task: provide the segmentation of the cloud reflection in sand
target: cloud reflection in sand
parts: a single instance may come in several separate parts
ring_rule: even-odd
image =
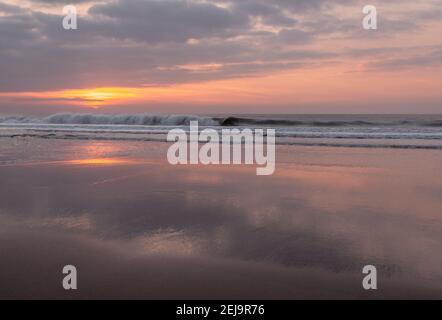
[[[292,277],[303,269],[313,280],[318,269],[327,274],[327,278],[344,274],[350,277],[360,274],[361,266],[369,263],[376,264],[383,275],[400,283],[404,277],[416,285],[437,283],[441,278],[442,255],[438,254],[442,238],[441,198],[438,194],[442,180],[434,179],[437,154],[432,151],[420,151],[417,158],[413,152],[392,150],[370,151],[323,149],[319,159],[314,148],[298,148],[284,147],[278,151],[281,161],[274,176],[264,178],[255,176],[253,168],[237,166],[227,167],[220,166],[172,167],[161,157],[167,148],[167,144],[102,142],[111,146],[97,156],[89,146],[78,150],[88,150],[87,157],[75,155],[75,159],[92,159],[89,165],[72,165],[72,159],[58,159],[58,163],[35,166],[0,167],[1,215],[15,221],[14,227],[24,232],[33,224],[32,232],[41,233],[62,231],[71,236],[85,236],[113,247],[124,247],[123,251],[131,256],[162,255],[181,259],[185,257],[205,261],[201,264],[214,266],[211,261],[236,261],[254,268],[261,263],[271,268],[287,268]],[[48,146],[56,147],[59,156],[70,154],[71,142],[47,141]],[[313,281],[311,287],[338,291],[345,289]],[[123,159],[123,161],[100,162],[93,159]],[[202,271],[208,277],[214,269]],[[278,286],[279,294],[288,293]],[[409,168],[420,168],[419,174]],[[293,160],[284,162],[284,157],[289,157]],[[75,142],[81,146],[89,142]],[[399,156],[401,166],[396,164]]]

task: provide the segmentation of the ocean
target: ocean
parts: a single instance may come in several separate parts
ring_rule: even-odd
[[[440,116],[213,116],[174,116],[130,115],[126,116],[63,114],[44,118],[4,117],[0,119],[0,298],[165,299],[378,299],[440,299],[442,295],[442,161]],[[277,129],[276,170],[272,176],[257,176],[255,166],[239,165],[171,165],[166,159],[169,143],[164,143],[165,132],[177,126],[185,129],[192,120],[198,120],[202,127],[224,128],[269,127]],[[74,265],[78,271],[78,290],[74,293],[61,288],[64,265]],[[366,265],[377,267],[378,291],[365,291],[362,285],[365,275],[361,272]]]
[[[198,121],[201,130],[208,128],[219,130],[230,127],[240,128],[276,128],[276,143],[289,145],[378,148],[442,149],[442,115],[248,115],[234,116],[222,115],[208,116],[133,114],[109,115],[61,113],[43,117],[21,116],[0,116],[0,137],[16,137],[21,136],[60,139],[134,140],[149,141],[165,141],[165,137],[168,131],[177,127],[187,129],[191,121]]]

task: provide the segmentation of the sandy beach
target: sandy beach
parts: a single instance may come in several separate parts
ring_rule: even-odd
[[[296,300],[442,300],[442,0],[359,1],[353,0],[0,0],[0,300],[115,300],[144,299],[143,314],[160,314],[165,318],[256,317],[279,318],[300,314]]]
[[[164,142],[52,140],[33,138],[2,138],[0,144],[0,277],[1,281],[0,298],[48,298],[73,299],[77,298],[230,299],[267,299],[350,298],[354,299],[403,298],[442,298],[442,201],[441,150],[327,147],[278,145],[275,175],[257,178],[254,166],[171,166],[165,158],[168,144]],[[64,291],[61,285],[63,265],[74,264],[78,269],[79,289],[74,292]],[[362,268],[366,265],[378,266],[379,290],[365,292],[362,287]]]

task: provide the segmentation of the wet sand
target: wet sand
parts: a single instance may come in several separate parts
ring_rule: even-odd
[[[371,299],[384,298],[442,298],[442,152],[438,150],[416,150],[278,146],[276,172],[270,177],[256,176],[255,166],[171,166],[166,161],[167,144],[154,142],[79,141],[16,138],[0,140],[0,298],[49,298],[230,299],[278,299],[335,298]],[[379,290],[366,292],[362,287],[362,267],[369,264],[378,267]],[[61,285],[63,265],[74,264],[78,270],[78,291],[64,291]]]

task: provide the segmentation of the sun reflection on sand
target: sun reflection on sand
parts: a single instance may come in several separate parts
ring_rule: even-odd
[[[79,159],[73,160],[63,161],[64,164],[81,165],[115,165],[130,164],[134,164],[140,162],[138,161],[133,159],[113,158],[92,158],[90,159]]]

